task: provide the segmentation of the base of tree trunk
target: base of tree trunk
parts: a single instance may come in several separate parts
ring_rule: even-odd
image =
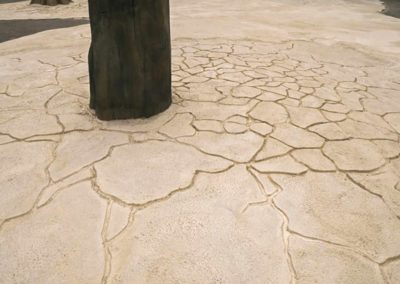
[[[31,0],[30,4],[37,4],[53,6],[60,4],[68,4],[72,2],[72,0]]]
[[[90,107],[94,109],[99,119],[106,120],[148,117],[160,113],[169,107],[171,103],[171,44],[170,37],[169,0],[89,0],[89,8],[92,36],[92,41],[89,54],[90,92]]]

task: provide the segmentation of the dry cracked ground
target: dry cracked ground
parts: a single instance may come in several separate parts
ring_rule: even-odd
[[[90,35],[87,19],[75,26],[39,32],[31,26],[37,21],[66,21],[88,16],[84,1],[53,8],[27,5],[26,1],[8,1],[0,5],[0,25],[24,24],[20,37],[0,42],[0,283],[400,283],[400,20],[380,14],[382,7],[378,1],[325,1],[171,0],[173,42],[173,105],[165,112],[151,119],[104,122],[97,120],[88,108],[88,81],[87,58]]]

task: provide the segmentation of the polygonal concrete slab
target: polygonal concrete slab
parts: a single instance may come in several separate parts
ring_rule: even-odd
[[[169,142],[153,141],[143,143],[128,145],[116,148],[109,157],[95,165],[97,173],[97,182],[100,190],[106,193],[117,197],[127,203],[142,204],[158,199],[162,198],[173,192],[189,186],[197,172],[217,172],[225,169],[231,165],[232,163],[221,158],[205,155],[192,147]],[[156,180],[152,175],[157,172]]]

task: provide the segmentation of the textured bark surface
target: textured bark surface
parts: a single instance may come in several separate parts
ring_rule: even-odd
[[[53,6],[59,4],[68,4],[72,2],[71,0],[31,0],[30,4],[35,4],[48,5]]]
[[[90,107],[95,110],[98,117],[103,120],[122,119],[144,117],[148,117],[167,109],[171,103],[171,50],[169,12],[169,0],[89,0],[89,9],[92,34],[92,42],[89,54],[90,92],[91,92]]]

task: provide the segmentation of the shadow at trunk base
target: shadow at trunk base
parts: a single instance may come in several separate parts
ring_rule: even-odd
[[[389,16],[400,18],[400,0],[381,0],[384,4],[385,5],[385,9],[381,12]]]

